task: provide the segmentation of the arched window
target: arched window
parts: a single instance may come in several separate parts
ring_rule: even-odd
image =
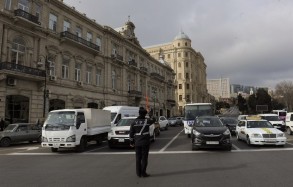
[[[13,40],[11,52],[11,58],[13,63],[18,64],[24,65],[25,46],[25,43],[23,39],[21,38],[17,38]]]
[[[111,75],[112,83],[112,89],[115,89],[116,87],[116,72],[114,71],[112,71],[112,77]]]

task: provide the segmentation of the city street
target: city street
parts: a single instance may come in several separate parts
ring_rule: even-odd
[[[41,148],[39,144],[19,144],[6,148],[0,147],[0,156],[1,186],[110,186],[132,186],[136,185],[147,186],[212,186],[221,184],[227,186],[290,186],[293,163],[291,162],[293,150],[293,136],[288,136],[288,142],[284,147],[268,146],[249,146],[244,142],[238,141],[233,136],[233,148],[231,152],[227,151],[211,149],[196,151],[191,151],[190,139],[184,134],[182,127],[170,127],[168,131],[162,131],[156,142],[151,145],[149,160],[148,172],[151,174],[151,178],[137,178],[135,174],[135,157],[133,149],[125,148],[109,149],[106,142],[98,146],[93,144],[89,146],[86,152],[82,153],[77,153],[72,150],[61,150],[57,153],[52,153],[50,149]]]

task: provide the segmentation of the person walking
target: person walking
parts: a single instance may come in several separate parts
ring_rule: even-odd
[[[129,136],[130,140],[130,146],[135,148],[136,158],[136,173],[138,177],[148,177],[150,176],[146,171],[148,163],[149,148],[150,144],[150,139],[149,126],[153,124],[155,120],[151,119],[146,119],[146,117],[147,111],[142,107],[140,107],[139,111],[139,115],[130,126],[130,132]]]

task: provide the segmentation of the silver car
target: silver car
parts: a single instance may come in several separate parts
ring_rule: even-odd
[[[26,141],[31,142],[35,141],[41,143],[41,134],[42,136],[41,130],[41,126],[35,124],[27,123],[18,123],[16,124],[11,124],[7,126],[4,130],[0,132],[0,145],[3,147],[7,147],[11,145],[11,143],[25,142]]]

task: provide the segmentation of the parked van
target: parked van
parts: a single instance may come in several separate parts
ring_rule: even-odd
[[[292,135],[293,133],[293,112],[289,112],[288,114],[287,112],[286,119],[286,130],[288,135]]]
[[[107,106],[109,107],[104,107],[103,110],[107,110],[111,112],[111,125],[112,127],[116,125],[120,119],[127,117],[135,117],[139,116],[139,107],[127,106]]]

